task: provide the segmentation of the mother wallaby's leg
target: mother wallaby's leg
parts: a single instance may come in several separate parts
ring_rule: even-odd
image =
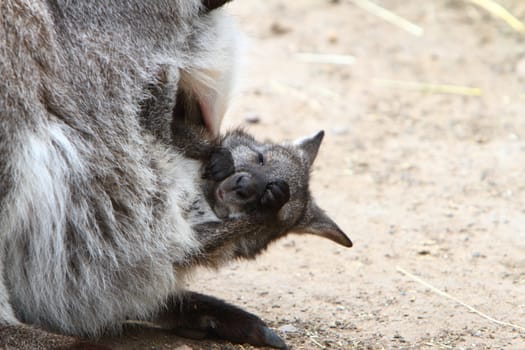
[[[246,343],[256,346],[267,346],[282,349],[288,348],[281,338],[274,333],[260,318],[235,306],[213,297],[189,291],[181,295],[170,297],[166,304],[151,321],[184,337],[194,339],[214,338],[226,340],[235,343]]]

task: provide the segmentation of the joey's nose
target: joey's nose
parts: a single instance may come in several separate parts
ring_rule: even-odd
[[[242,172],[233,175],[228,178],[220,185],[220,189],[225,196],[225,200],[231,203],[242,204],[254,201],[261,195],[264,188],[262,181],[258,180],[256,176],[246,172]]]
[[[238,198],[242,200],[248,200],[255,199],[257,195],[257,188],[256,183],[253,178],[253,177],[248,174],[239,174],[235,176],[235,180],[234,178],[235,184],[234,189],[233,189]]]

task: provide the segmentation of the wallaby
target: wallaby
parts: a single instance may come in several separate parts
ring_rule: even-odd
[[[344,246],[351,247],[352,243],[346,235],[314,202],[309,191],[309,173],[324,135],[323,131],[296,141],[280,144],[259,142],[250,135],[239,129],[228,132],[216,143],[207,143],[205,136],[185,127],[175,126],[174,136],[176,148],[180,146],[181,152],[191,158],[204,160],[202,174],[202,200],[193,202],[186,214],[202,247],[198,257],[201,263],[219,267],[221,262],[237,258],[253,258],[267,247],[269,243],[292,231],[315,234],[328,238]]]
[[[159,113],[173,113],[172,142],[174,149],[188,158],[197,160],[202,163],[201,172],[200,198],[195,198],[188,207],[184,208],[184,215],[190,222],[201,248],[194,257],[188,259],[187,263],[217,267],[234,258],[253,258],[267,247],[270,243],[292,231],[316,234],[330,239],[344,246],[351,247],[352,243],[345,234],[314,202],[309,191],[309,173],[324,135],[322,131],[294,142],[279,144],[259,142],[242,130],[233,130],[220,137],[212,137],[186,113],[180,113],[180,109],[173,106],[178,103],[170,89],[170,84],[163,80],[152,89],[151,98],[143,104],[142,115],[155,119]],[[153,321],[169,327],[179,334],[191,337],[216,337],[235,342],[286,348],[284,342],[257,317],[233,306],[208,296],[186,292],[182,300],[173,301]]]
[[[236,257],[253,257],[271,241],[292,230],[321,234],[348,246],[351,241],[312,203],[307,189],[308,170],[322,136],[283,146],[264,146],[241,132],[233,132],[215,141],[231,88],[237,58],[235,32],[219,8],[225,0],[130,0],[126,1],[4,0],[0,4],[0,184],[0,349],[106,349],[102,346],[82,340],[78,337],[95,338],[105,332],[118,331],[126,319],[146,320],[164,325],[183,335],[193,337],[214,336],[228,340],[284,348],[284,343],[257,317],[211,297],[183,290],[185,277],[197,264],[216,265]],[[193,123],[204,127],[208,136],[198,136],[193,150],[177,133],[177,115],[181,113]],[[161,81],[171,85],[166,100],[175,104],[152,103],[153,90]],[[267,167],[257,171],[248,164],[260,154]],[[280,168],[271,159],[286,160],[287,167]]]

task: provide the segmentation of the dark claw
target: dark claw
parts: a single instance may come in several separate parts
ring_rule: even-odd
[[[235,171],[233,158],[229,150],[224,148],[219,148],[213,152],[207,165],[203,177],[206,179],[219,182],[225,179],[234,173]]]
[[[265,327],[263,330],[264,338],[265,345],[271,347],[283,350],[287,350],[288,348],[286,344],[284,342],[278,335],[269,328]]]
[[[285,181],[279,180],[268,184],[264,193],[261,199],[261,205],[265,208],[277,211],[290,199],[290,192],[288,184]]]

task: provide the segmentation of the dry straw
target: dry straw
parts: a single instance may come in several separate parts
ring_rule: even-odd
[[[514,16],[506,9],[500,4],[493,0],[468,0],[471,2],[481,7],[494,16],[502,20],[508,24],[511,28],[521,33],[525,33],[525,24]]]
[[[402,29],[415,36],[422,36],[424,32],[423,28],[413,23],[389,10],[385,8],[380,6],[373,2],[368,0],[348,0],[356,5],[376,16]]]
[[[435,93],[459,95],[468,96],[482,96],[482,91],[480,88],[463,86],[459,85],[426,83],[413,81],[409,81],[386,79],[373,79],[374,82],[379,85],[384,87],[391,88],[406,90],[410,90],[429,93]]]
[[[435,293],[451,300],[465,307],[474,313],[488,320],[501,326],[510,327],[521,331],[525,331],[525,327],[511,323],[498,320],[478,310],[462,301],[447,293],[435,287],[429,283],[418,277],[410,273],[401,267],[397,267],[397,271],[408,277],[418,283],[428,288]]]

